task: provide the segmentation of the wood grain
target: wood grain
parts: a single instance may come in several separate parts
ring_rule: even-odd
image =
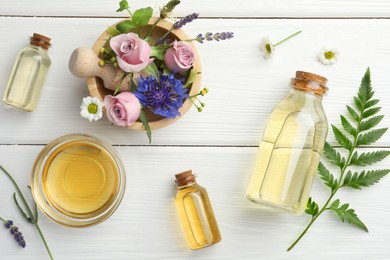
[[[349,202],[369,229],[371,233],[366,233],[348,224],[341,223],[336,216],[329,213],[323,215],[292,252],[286,253],[286,248],[299,234],[309,220],[307,216],[298,217],[262,210],[245,199],[245,191],[256,158],[257,148],[187,147],[176,148],[168,147],[126,147],[120,146],[116,148],[121,156],[127,172],[127,184],[125,196],[119,209],[106,221],[94,227],[83,229],[64,228],[40,214],[41,226],[56,259],[261,259],[303,259],[320,254],[317,259],[387,259],[390,252],[386,242],[390,232],[390,211],[388,206],[390,178],[386,177],[379,183],[372,187],[359,191],[349,189],[341,192],[338,197],[343,202]],[[187,247],[185,238],[173,201],[176,189],[174,182],[174,174],[191,169],[198,175],[198,182],[207,189],[221,230],[222,242],[212,247],[196,251],[190,251]],[[0,174],[0,216],[4,218],[13,218],[25,236],[27,243],[27,249],[20,249],[4,230],[0,247],[0,252],[9,259],[46,259],[46,253],[36,231],[21,218],[12,200],[13,187],[3,174]],[[43,146],[26,146],[10,145],[0,147],[0,161],[14,176],[26,193],[31,168],[35,158]],[[322,202],[329,192],[317,177],[311,196]],[[389,167],[390,159],[379,163],[378,167]]]
[[[298,69],[328,77],[329,94],[324,97],[324,107],[330,124],[339,124],[338,114],[345,112],[345,104],[351,104],[353,96],[356,92],[366,68],[370,66],[372,73],[372,81],[377,97],[381,97],[382,113],[389,111],[390,97],[390,75],[387,70],[390,66],[390,36],[387,32],[390,25],[390,20],[325,20],[263,20],[249,19],[243,20],[225,19],[217,20],[200,20],[188,25],[186,32],[191,36],[195,36],[200,32],[229,30],[235,32],[235,38],[222,42],[208,42],[197,45],[202,64],[202,87],[208,87],[211,91],[201,99],[207,104],[201,114],[193,108],[181,119],[166,128],[154,131],[152,144],[157,145],[212,145],[257,146],[271,110],[289,91],[288,82]],[[61,135],[73,132],[86,132],[105,136],[114,144],[146,145],[148,141],[145,133],[113,126],[105,119],[95,123],[90,123],[78,115],[82,97],[88,96],[85,80],[73,77],[67,67],[69,57],[74,49],[81,46],[91,47],[96,39],[107,26],[114,23],[118,19],[21,18],[1,17],[0,21],[3,25],[0,29],[2,35],[13,34],[8,40],[1,43],[0,54],[2,58],[0,74],[0,89],[4,91],[17,51],[27,44],[26,36],[36,31],[52,37],[53,47],[49,50],[52,60],[52,64],[37,110],[33,113],[27,113],[1,105],[0,144],[44,144]],[[260,40],[266,34],[275,42],[298,30],[303,30],[301,34],[276,48],[274,60],[264,60],[258,48]],[[316,59],[316,55],[323,46],[335,47],[341,51],[341,59],[332,66],[321,65]],[[376,145],[390,146],[390,131]],[[390,126],[390,116],[383,119],[383,126]],[[26,24],[30,24],[30,31],[25,30]],[[331,133],[329,139],[333,140]]]

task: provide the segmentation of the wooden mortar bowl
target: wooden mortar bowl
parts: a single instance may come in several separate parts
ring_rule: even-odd
[[[188,98],[184,100],[183,105],[179,110],[181,115],[174,118],[166,118],[162,116],[153,114],[154,113],[145,107],[145,112],[149,121],[149,125],[152,130],[161,128],[173,123],[179,119],[189,110],[192,105],[192,101]],[[101,100],[104,100],[104,95],[112,95],[113,91],[104,87],[103,82],[99,77],[89,77],[87,80],[88,89],[92,97],[97,97]],[[172,23],[165,20],[160,20],[155,27],[151,36],[152,40],[151,45],[154,45],[157,39],[162,36],[171,29]],[[92,49],[96,55],[99,55],[101,47],[107,47],[106,43],[110,36],[105,30],[95,42]],[[168,34],[167,39],[178,40],[186,40],[190,39],[184,31],[180,29],[176,29]],[[198,73],[189,89],[188,95],[190,96],[198,93],[200,88],[201,80],[201,73]],[[193,67],[197,72],[201,72],[201,64],[199,55],[195,46],[192,42],[189,42],[196,56]],[[150,20],[148,25],[140,29],[141,35],[145,35],[152,26],[158,19],[153,17]],[[133,125],[126,127],[133,130],[145,130],[143,123],[138,119]],[[115,25],[123,21],[113,24]]]

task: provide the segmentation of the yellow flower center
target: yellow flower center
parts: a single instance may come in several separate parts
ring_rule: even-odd
[[[271,45],[270,44],[266,44],[265,47],[268,53],[271,53],[272,49],[271,51]]]
[[[334,58],[335,55],[336,54],[331,51],[327,51],[329,52],[325,52],[324,56],[327,60],[331,60],[330,59]]]
[[[88,109],[87,107],[89,113],[92,114],[96,114],[98,110],[98,106],[96,104],[92,103],[88,105]]]

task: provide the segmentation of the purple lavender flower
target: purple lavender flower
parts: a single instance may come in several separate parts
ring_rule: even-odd
[[[204,37],[203,39],[202,34],[199,34],[196,39],[198,42],[203,43],[203,40],[206,39],[207,41],[211,41],[215,40],[217,41],[221,40],[225,40],[233,38],[234,34],[233,32],[229,32],[215,33],[207,32]]]
[[[162,44],[167,45],[171,44],[171,39],[167,39],[163,40],[162,38],[158,38],[156,42],[157,45],[164,45]]]
[[[185,25],[186,24],[191,22],[199,17],[199,13],[193,13],[189,15],[188,15],[183,18],[180,19],[174,23],[174,27],[177,29],[178,29]]]
[[[174,74],[167,75],[160,75],[160,82],[154,76],[150,76],[145,78],[142,77],[138,78],[138,84],[137,91],[134,93],[141,103],[143,105],[151,110],[155,114],[170,118],[175,118],[176,116],[180,116],[180,112],[178,110],[182,107],[184,99],[188,97],[188,94],[185,93],[187,89],[183,89],[183,83],[179,80],[174,77]]]
[[[4,222],[4,226],[8,229],[10,229],[10,233],[14,236],[14,238],[18,243],[18,244],[24,248],[26,247],[26,243],[22,234],[17,227],[13,225],[13,221],[9,220],[8,220]]]

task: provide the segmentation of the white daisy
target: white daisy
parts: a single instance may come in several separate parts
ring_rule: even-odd
[[[80,107],[81,111],[80,110],[80,115],[84,118],[89,120],[90,122],[99,120],[102,116],[103,103],[96,97],[93,98],[89,96],[84,98],[83,97],[83,101]]]
[[[272,58],[272,57],[274,54],[275,50],[274,46],[271,42],[267,36],[265,37],[263,37],[259,47],[260,51],[264,52],[263,53],[263,57],[266,59]]]
[[[317,57],[320,62],[325,65],[329,65],[333,64],[338,60],[340,55],[338,51],[336,49],[330,48],[324,48],[319,52]]]

